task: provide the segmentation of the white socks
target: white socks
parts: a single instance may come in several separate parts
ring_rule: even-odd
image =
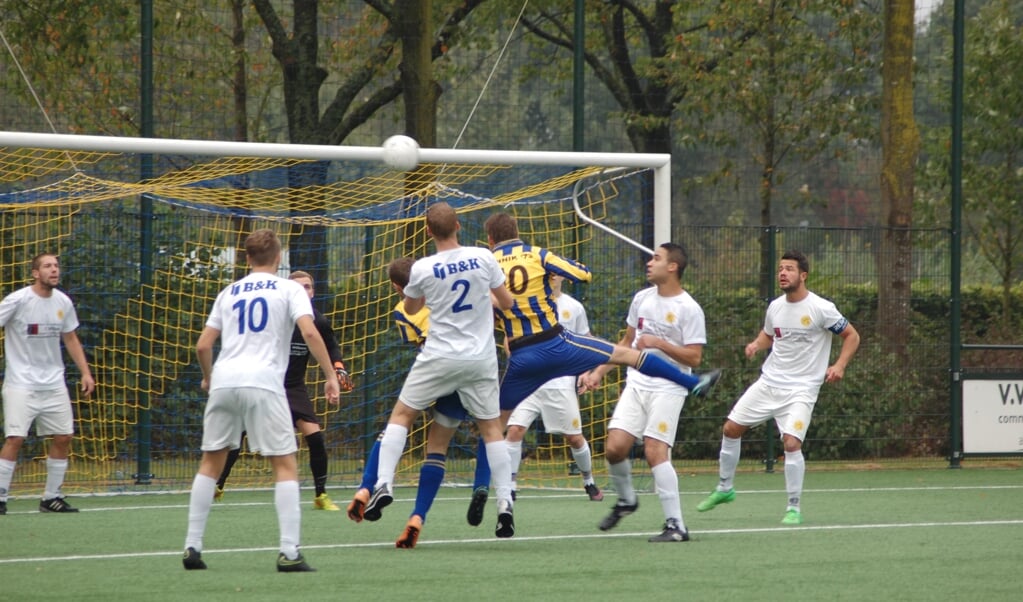
[[[728,491],[734,487],[734,478],[740,457],[741,445],[741,438],[734,439],[722,435],[722,440],[719,461],[719,474],[720,480],[716,490],[721,491]]]
[[[6,501],[8,496],[10,486],[16,466],[16,462],[0,459],[0,501]]]
[[[378,471],[377,480],[374,487],[379,487],[384,484],[393,484],[395,472],[406,443],[408,429],[400,425],[389,423],[384,430],[380,443]]]
[[[61,489],[69,463],[67,459],[53,459],[48,457],[46,461],[47,475],[43,497],[44,500],[55,498],[60,496]]]
[[[580,471],[583,478],[584,485],[594,483],[592,475],[592,458],[590,448],[588,444],[584,444],[581,449],[570,448],[574,460]]]
[[[186,549],[190,547],[200,552],[202,551],[204,533],[208,517],[213,501],[216,484],[216,479],[197,473],[194,478],[191,490],[189,503],[188,522],[185,544]]]
[[[803,486],[805,471],[805,461],[801,449],[794,452],[785,452],[785,464],[784,468],[786,484],[786,489],[788,496],[788,505],[787,509],[792,509],[799,510],[801,494]]]
[[[635,491],[633,487],[631,475],[631,461],[627,459],[615,464],[608,464],[608,470],[616,489],[619,501],[625,504],[634,505],[637,499]]]
[[[686,530],[683,520],[678,488],[678,475],[669,460],[651,468],[655,486],[665,518],[669,519],[673,518],[677,519],[681,530]]]
[[[484,444],[491,471],[491,478],[495,488],[495,493],[498,503],[505,501],[510,507],[512,503],[511,496],[511,463],[506,443],[503,439]]]
[[[511,485],[512,489],[515,489],[517,475],[521,462],[522,441],[511,442],[505,441],[510,461]]]
[[[290,560],[298,559],[299,551],[301,519],[300,492],[298,481],[277,481],[275,485],[275,506],[278,518],[280,534],[280,551]]]

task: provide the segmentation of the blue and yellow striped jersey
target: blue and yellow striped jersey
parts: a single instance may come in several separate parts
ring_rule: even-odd
[[[506,277],[506,286],[516,300],[512,308],[505,311],[494,309],[498,322],[509,339],[538,333],[551,328],[558,323],[556,304],[550,299],[551,291],[549,280],[550,274],[558,274],[573,282],[587,282],[591,280],[591,273],[587,267],[577,262],[562,257],[543,248],[530,245],[520,240],[509,240],[498,245],[492,250]]]
[[[427,337],[429,326],[429,309],[424,306],[420,311],[413,315],[407,314],[404,309],[404,301],[400,300],[397,304],[392,313],[395,323],[404,342],[412,344],[417,347],[421,346]]]

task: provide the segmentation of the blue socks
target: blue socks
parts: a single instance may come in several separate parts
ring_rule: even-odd
[[[415,503],[412,515],[419,515],[425,522],[427,514],[439,490],[445,474],[446,458],[444,454],[430,453],[421,468]]]
[[[382,433],[374,443],[366,459],[360,488],[365,488],[372,492],[375,486],[379,463],[379,456]]]
[[[651,376],[663,378],[676,383],[690,390],[694,389],[699,382],[699,378],[691,374],[684,373],[674,365],[655,355],[641,352],[640,358],[636,367],[641,373]]]
[[[473,488],[474,491],[480,487],[489,488],[491,477],[490,467],[486,452],[485,444],[482,437],[477,437],[476,460]]]

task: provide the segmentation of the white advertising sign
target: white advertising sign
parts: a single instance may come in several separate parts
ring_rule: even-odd
[[[1023,380],[1008,378],[996,379],[963,379],[963,452],[968,454],[997,453],[1023,453]]]

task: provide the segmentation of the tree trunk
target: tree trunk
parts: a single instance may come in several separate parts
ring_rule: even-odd
[[[232,50],[234,54],[234,73],[232,86],[234,102],[234,141],[248,141],[247,128],[247,90],[246,67],[246,50],[245,46],[246,34],[244,19],[244,9],[247,0],[231,0],[232,18]]]
[[[886,0],[884,8],[884,40],[883,44],[881,138],[882,148],[881,197],[884,226],[876,258],[879,288],[878,321],[885,324],[885,351],[894,354],[902,364],[907,361],[910,319],[912,242],[910,232],[914,191],[914,172],[919,146],[919,135],[913,112],[913,43],[915,26],[913,3],[900,0]]]
[[[405,132],[424,147],[436,147],[436,112],[440,88],[434,77],[432,49],[432,0],[396,0],[393,22],[401,41],[402,60],[400,64],[405,120]],[[404,241],[404,255],[414,256],[415,250],[424,248],[427,241],[419,219],[406,223]],[[425,203],[425,198],[418,195],[409,195],[403,208],[406,213],[412,215],[425,211],[425,207],[415,207],[419,203]],[[421,177],[417,175],[416,180],[421,181]]]

